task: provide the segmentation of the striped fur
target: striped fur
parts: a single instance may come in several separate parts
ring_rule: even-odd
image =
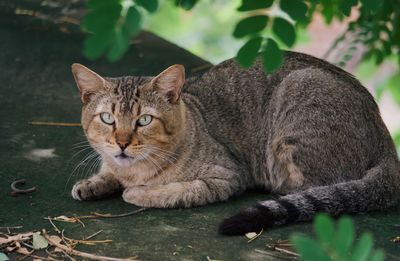
[[[350,74],[326,62],[304,54],[286,52],[284,65],[272,74],[265,74],[260,58],[249,70],[239,67],[234,60],[225,61],[201,75],[189,78],[184,85],[184,71],[182,66],[176,65],[170,67],[156,77],[134,77],[104,78],[80,65],[73,65],[73,71],[83,100],[82,124],[89,142],[101,156],[102,166],[97,174],[75,184],[71,195],[77,200],[88,200],[102,198],[122,190],[122,197],[126,202],[145,207],[168,208],[199,206],[225,200],[250,188],[264,188],[268,193],[280,195],[277,199],[262,202],[223,221],[219,229],[220,233],[229,235],[240,234],[264,228],[311,220],[317,212],[325,212],[335,216],[345,213],[358,213],[388,208],[398,203],[400,188],[400,166],[392,139],[381,118],[377,104],[367,90]],[[112,126],[101,121],[99,116],[103,111],[112,114],[116,120]],[[146,126],[138,126],[137,121],[143,114],[153,115],[153,122]],[[125,141],[126,147],[121,147],[119,141]]]

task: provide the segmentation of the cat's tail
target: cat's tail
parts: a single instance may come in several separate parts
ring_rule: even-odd
[[[320,212],[324,212],[328,213],[332,216],[336,216],[346,213],[357,213],[383,209],[396,204],[400,195],[400,170],[398,161],[395,157],[391,156],[384,159],[376,166],[368,170],[366,174],[362,179],[349,181],[328,186],[313,187],[307,190],[282,196],[275,200],[269,200],[260,202],[255,206],[247,209],[231,217],[226,219],[220,224],[219,231],[221,234],[232,235],[237,235],[249,232],[256,232],[269,227],[297,222],[312,220],[316,213]]]

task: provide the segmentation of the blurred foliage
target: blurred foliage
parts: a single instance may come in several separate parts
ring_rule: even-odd
[[[359,13],[358,19],[348,25],[348,33],[355,32],[357,36],[356,42],[361,42],[367,47],[366,58],[371,57],[379,64],[394,51],[398,52],[400,45],[400,9],[399,0],[385,0],[381,1],[367,0],[242,0],[237,10],[245,16],[240,20],[232,19],[229,23],[236,24],[232,33],[235,38],[244,39],[245,42],[238,52],[237,59],[240,64],[247,67],[251,65],[259,51],[264,52],[264,63],[266,71],[271,71],[277,69],[281,63],[282,52],[278,42],[290,48],[295,44],[299,27],[306,28],[312,20],[314,13],[320,13],[328,24],[332,22],[334,18],[341,20],[350,15],[353,9],[357,9]],[[87,31],[91,33],[85,41],[85,54],[90,58],[97,58],[106,53],[109,60],[114,61],[120,58],[128,48],[130,38],[137,34],[142,24],[142,14],[144,10],[150,13],[156,12],[159,4],[159,0],[89,0],[88,5],[90,10],[81,26]],[[207,0],[165,0],[173,3],[176,9],[191,10],[197,3]],[[347,53],[344,60],[351,58],[351,53]],[[210,18],[218,13],[208,12],[214,14],[207,17]],[[279,59],[276,61],[269,61],[265,59]],[[210,6],[215,4],[208,2]],[[260,36],[262,40],[259,45]],[[181,23],[185,21],[176,21]]]
[[[373,239],[371,234],[367,233],[363,233],[358,241],[355,242],[355,232],[354,225],[351,219],[347,217],[341,217],[339,220],[336,228],[332,219],[327,214],[318,214],[314,221],[314,229],[317,236],[316,239],[310,237],[302,234],[295,234],[290,238],[300,256],[300,260],[315,261],[383,261],[385,256],[383,250],[373,250]]]

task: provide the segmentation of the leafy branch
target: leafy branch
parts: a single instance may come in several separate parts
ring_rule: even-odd
[[[296,42],[298,27],[306,28],[312,20],[315,13],[320,13],[324,18],[326,23],[330,24],[334,18],[341,20],[350,16],[352,10],[358,10],[358,18],[348,25],[348,34],[355,33],[356,37],[355,42],[363,44],[367,49],[364,58],[373,58],[378,65],[388,56],[399,52],[400,42],[400,0],[384,0],[380,1],[372,0],[243,0],[237,10],[245,16],[238,22],[232,34],[235,38],[247,39],[245,43],[238,51],[236,59],[243,67],[250,67],[254,62],[260,51],[262,55],[264,67],[267,72],[275,70],[282,64],[283,56],[282,47],[289,48],[293,47]],[[82,28],[90,33],[85,41],[84,52],[88,58],[95,59],[105,54],[110,61],[115,61],[121,58],[129,47],[129,40],[138,33],[141,27],[143,12],[152,13],[156,12],[159,4],[158,0],[89,0],[88,5],[89,11],[82,23]],[[177,8],[181,8],[185,10],[191,10],[199,0],[164,0],[173,1]],[[356,47],[351,46],[351,50],[345,53],[341,65],[350,59]]]
[[[335,228],[335,224],[329,216],[325,214],[318,214],[314,222],[314,227],[317,238],[313,239],[305,235],[299,234],[294,234],[291,238],[291,240],[294,244],[296,249],[301,256],[301,260],[314,261],[319,261],[323,260],[328,261],[383,261],[385,256],[383,250],[373,250],[373,239],[371,234],[366,232],[362,234],[359,240],[355,243],[355,232],[354,225],[351,219],[347,217],[343,217],[339,219],[336,229]]]

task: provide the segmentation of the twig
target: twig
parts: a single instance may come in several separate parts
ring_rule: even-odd
[[[49,126],[53,126],[68,127],[78,127],[82,125],[79,123],[74,123],[56,122],[50,122],[34,121],[30,121],[32,122],[27,122],[31,125]]]
[[[85,227],[85,225],[81,220],[79,217],[74,217],[75,220],[83,226],[81,227]]]
[[[10,233],[10,229],[19,229],[23,227],[24,226],[8,226],[6,227],[0,227],[0,229],[6,229],[8,233],[9,235]]]
[[[30,193],[36,191],[36,187],[34,187],[27,189],[21,189],[17,188],[18,185],[22,185],[25,184],[26,180],[24,179],[19,179],[21,180],[17,180],[11,183],[11,187],[12,191],[19,194],[23,194]]]
[[[0,238],[0,246],[3,245],[5,245],[12,242],[17,241],[25,241],[30,240],[33,235],[33,232],[29,232],[27,233],[19,234],[14,236],[10,236],[7,238]]]
[[[53,223],[51,218],[49,217],[45,218],[50,222],[53,227],[58,234],[61,234],[61,230]]]
[[[148,208],[141,208],[139,209],[131,212],[120,214],[114,214],[116,215],[110,214],[103,214],[95,212],[90,213],[95,217],[93,217],[88,216],[85,218],[116,218],[130,216],[141,212],[147,209]],[[78,217],[81,218],[82,220],[82,217]]]
[[[292,251],[277,247],[274,247],[275,250],[281,252],[294,256],[298,257],[300,255]]]
[[[253,237],[248,240],[247,243],[250,243],[256,239],[263,233],[263,229],[261,229],[261,231]]]
[[[47,234],[48,233],[44,230],[43,229],[42,234],[46,239],[49,243],[49,244],[58,248],[64,251],[69,254],[82,257],[84,258],[88,258],[92,260],[97,260],[122,261],[136,261],[138,260],[128,258],[126,259],[116,258],[104,256],[101,256],[75,250],[59,243],[52,240],[52,238]]]
[[[282,254],[276,254],[272,252],[262,250],[258,249],[255,249],[254,251],[261,254],[273,257],[278,258],[282,260],[283,259],[288,259],[286,258],[292,259],[296,259],[296,257],[290,257],[282,256]]]
[[[24,256],[16,260],[21,261],[29,257],[35,258],[36,259],[45,260],[49,260],[51,261],[51,259],[44,257],[31,254],[27,254],[29,255],[24,255]]]
[[[98,235],[104,231],[102,230],[99,231],[89,236],[84,238],[83,240],[87,240],[92,238]]]

